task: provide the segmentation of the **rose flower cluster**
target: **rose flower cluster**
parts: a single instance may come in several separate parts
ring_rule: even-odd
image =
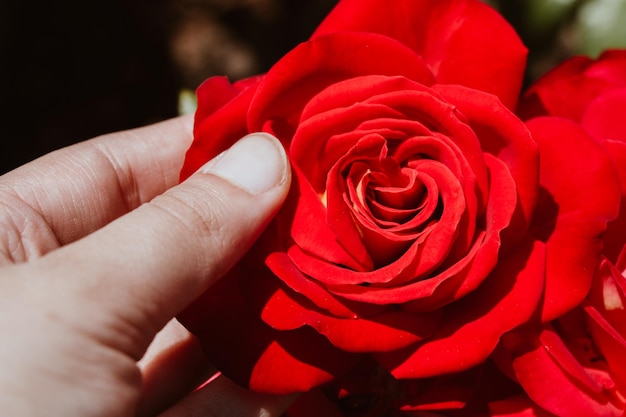
[[[289,154],[293,179],[288,200],[252,249],[225,277],[178,317],[201,341],[208,357],[225,376],[255,391],[277,394],[301,393],[286,415],[290,417],[325,416],[623,416],[626,409],[626,283],[622,274],[626,266],[626,73],[626,52],[609,50],[596,60],[581,57],[566,61],[521,93],[527,51],[512,27],[493,8],[478,0],[341,0],[309,39],[284,56],[265,74],[232,83],[224,77],[211,77],[199,87],[193,143],[187,153],[181,180],[249,132],[265,131],[278,137]]]

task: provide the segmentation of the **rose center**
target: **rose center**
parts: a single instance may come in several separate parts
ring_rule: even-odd
[[[365,163],[356,163],[351,166],[348,176],[349,188],[353,190],[352,195],[352,206],[355,211],[374,220],[379,226],[387,228],[402,224],[412,218],[424,208],[427,202],[427,190],[423,183],[420,179],[416,170],[408,167],[402,167],[392,158],[384,158],[376,167]]]

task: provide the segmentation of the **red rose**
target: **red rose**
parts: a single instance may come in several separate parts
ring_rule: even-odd
[[[343,375],[363,360],[370,359],[399,379],[425,378],[468,369],[488,358],[502,334],[529,320],[541,297],[544,283],[546,229],[539,240],[527,233],[539,191],[537,146],[525,125],[509,110],[516,101],[524,69],[525,49],[510,26],[493,10],[478,0],[343,0],[309,40],[286,55],[267,74],[231,84],[224,78],[210,78],[199,88],[194,141],[187,155],[182,179],[248,132],[267,131],[279,137],[290,155],[294,179],[287,203],[249,254],[226,277],[179,317],[203,342],[208,355],[224,374],[256,390],[277,393],[304,391]],[[582,299],[577,291],[559,307],[570,308]]]
[[[604,237],[604,253],[611,262],[615,263],[626,241],[626,123],[623,114],[626,103],[626,50],[607,50],[595,60],[581,56],[570,59],[557,66],[533,85],[525,94],[519,106],[519,113],[526,118],[547,115],[569,119],[577,124],[591,137],[603,145],[614,161],[622,184],[620,213],[616,220],[610,223]]]
[[[597,271],[589,296],[581,306],[557,319],[538,328],[530,327],[506,335],[496,354],[500,364],[521,386],[535,403],[544,409],[558,416],[623,416],[626,411],[626,343],[624,336],[626,332],[626,280],[608,261],[604,261]]]
[[[525,93],[519,107],[519,113],[529,119],[528,124],[539,143],[542,161],[541,182],[550,192],[550,201],[540,198],[530,232],[538,235],[547,228],[553,230],[547,240],[548,258],[545,301],[542,312],[543,323],[529,324],[505,335],[495,355],[500,367],[521,385],[529,399],[544,410],[559,416],[622,416],[626,410],[626,346],[625,279],[621,273],[626,265],[624,252],[626,216],[625,205],[626,124],[618,113],[626,102],[626,53],[621,51],[604,52],[597,61],[582,57],[570,59],[544,76]],[[574,310],[559,305],[565,294],[575,298],[572,287],[586,296]],[[610,207],[618,207],[617,200],[621,195],[621,211],[616,219],[608,223],[606,233],[602,225],[612,218]],[[580,244],[575,248],[564,243],[584,240],[587,244]],[[586,198],[577,195],[575,190],[591,192]],[[584,221],[579,217],[582,210],[589,212]],[[548,214],[552,205],[558,214]],[[560,257],[572,260],[568,266]],[[568,168],[563,167],[563,160],[568,160]]]

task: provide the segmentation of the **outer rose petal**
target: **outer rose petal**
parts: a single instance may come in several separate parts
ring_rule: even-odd
[[[622,390],[626,388],[626,278],[605,259],[598,270],[588,298],[587,304],[584,308],[588,316],[588,324],[595,343],[605,358],[614,377],[618,382]]]
[[[602,235],[608,221],[616,217],[619,206],[620,185],[612,162],[603,148],[594,141],[574,122],[558,118],[536,118],[527,123],[539,145],[540,155],[540,182],[544,192],[536,209],[531,232],[547,242],[546,290],[542,318],[545,323],[577,306],[586,296],[591,284],[594,272],[599,263],[602,249]],[[585,175],[574,177],[573,172],[584,172]]]
[[[292,331],[277,331],[268,326],[260,320],[260,312],[245,297],[241,288],[247,285],[239,280],[250,278],[264,282],[277,279],[266,269],[237,271],[238,266],[231,273],[222,279],[181,314],[178,318],[200,341],[210,360],[228,377],[240,384],[256,391],[277,394],[287,394],[309,390],[313,387],[328,382],[351,367],[358,357],[341,351],[333,347],[325,338],[308,327]],[[244,265],[259,265],[253,262]]]
[[[526,50],[512,27],[494,10],[480,1],[470,0],[440,0],[434,1],[412,0],[396,0],[383,3],[379,0],[342,0],[322,23],[312,37],[314,39],[325,34],[342,31],[358,31],[379,33],[398,40],[411,48],[422,57],[434,75],[438,84],[459,84],[497,95],[507,107],[514,108],[520,90],[526,61]],[[385,18],[380,18],[381,7],[384,7]]]
[[[626,142],[611,140],[605,140],[603,144],[609,153],[615,164],[621,184],[621,195],[620,212],[616,219],[609,223],[606,233],[604,235],[604,254],[612,263],[617,264],[619,254],[626,245]]]
[[[200,123],[205,119],[225,105],[249,86],[258,83],[259,80],[255,78],[250,79],[251,83],[232,84],[226,76],[215,76],[207,79],[200,85],[196,91],[198,106],[194,115],[196,123]]]
[[[246,117],[251,100],[256,89],[256,85],[253,80],[242,92],[235,96],[231,96],[236,88],[229,90],[224,84],[224,79],[219,78],[208,80],[200,86],[197,93],[199,98],[194,128],[194,140],[187,152],[180,176],[181,182],[197,170],[206,162],[226,149],[242,137],[249,133],[246,127]],[[230,100],[227,104],[218,109],[214,109],[215,104],[220,103],[205,98],[214,96],[224,98],[226,93]],[[212,92],[217,83],[218,92]]]
[[[596,60],[581,56],[572,58],[555,67],[534,84],[524,95],[519,105],[518,112],[524,119],[542,115],[549,115],[565,117],[575,121],[580,121],[590,101],[602,93],[621,86],[626,86],[626,50],[607,50]]]
[[[516,184],[520,211],[514,215],[511,225],[505,233],[513,243],[526,232],[536,204],[539,178],[539,158],[537,145],[526,126],[509,110],[500,103],[497,97],[478,91],[454,85],[437,85],[432,88],[441,94],[449,102],[457,106],[466,118],[479,139],[483,150],[496,156],[507,165]]]
[[[581,124],[589,134],[597,140],[601,142],[608,139],[626,142],[626,122],[623,117],[626,106],[626,87],[615,89],[598,96],[591,101],[585,111],[582,117]]]
[[[544,328],[540,335],[534,339],[527,334],[524,342],[531,345],[522,352],[517,353],[513,360],[513,366],[516,377],[531,399],[545,409],[559,416],[570,417],[604,416],[602,417],[622,416],[624,411],[612,403],[610,395],[605,388],[602,375],[589,373],[587,369],[582,367],[565,345],[557,333],[548,328]]]
[[[403,379],[430,377],[469,368],[482,362],[491,354],[503,334],[530,319],[542,294],[545,259],[545,248],[541,242],[524,242],[523,247],[501,261],[488,279],[481,287],[463,299],[451,305],[442,320],[442,325],[429,340],[418,346],[399,351],[375,355],[379,362],[390,371],[396,378]]]
[[[328,338],[331,343],[344,351],[353,352],[389,351],[404,347],[430,336],[438,323],[440,315],[436,313],[424,314],[417,314],[391,309],[381,310],[370,316],[360,316],[354,313],[350,317],[335,304],[341,299],[334,299],[330,293],[325,300],[320,287],[315,294],[309,289],[307,295],[317,296],[318,306],[286,288],[279,285],[263,307],[262,318],[266,323],[279,330],[292,330],[306,325],[311,327]],[[285,254],[276,253],[270,256],[267,262],[275,273],[290,284],[307,278],[290,277],[289,275],[302,275]],[[255,289],[255,283],[251,283],[251,291],[258,293]],[[302,285],[293,290],[308,290]],[[342,316],[337,317],[333,312],[340,312]],[[343,310],[347,310],[348,306],[343,306]]]
[[[285,132],[277,132],[279,139],[286,139],[292,135],[304,106],[316,94],[330,85],[343,80],[365,75],[378,75],[401,76],[429,85],[433,82],[432,75],[417,54],[407,47],[395,40],[371,33],[338,33],[320,37],[314,40],[300,44],[274,65],[264,79],[251,105],[248,120],[249,131],[263,130],[270,120],[278,123]]]
[[[593,61],[587,57],[580,56],[570,59],[555,67],[540,79],[525,92],[519,105],[517,113],[524,119],[546,115],[551,115],[565,117],[579,121],[589,100],[605,87],[606,83],[601,80],[586,80],[582,73]]]

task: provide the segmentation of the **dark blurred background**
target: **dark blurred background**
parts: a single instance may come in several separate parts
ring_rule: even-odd
[[[211,75],[224,74],[236,79],[264,71],[298,43],[304,41],[338,0],[111,0],[107,2],[70,0],[28,2],[0,0],[0,95],[2,99],[0,145],[0,174],[54,149],[108,132],[140,126],[168,118],[193,108],[193,102],[189,97],[200,82]],[[626,0],[489,0],[514,25],[531,51],[527,83],[565,57],[580,53],[595,55],[606,46],[626,46]]]

